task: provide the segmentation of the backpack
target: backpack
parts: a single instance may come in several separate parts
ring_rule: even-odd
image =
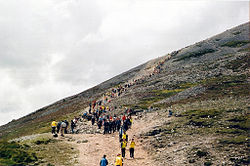
[[[66,128],[66,123],[64,122],[61,123],[62,128]]]

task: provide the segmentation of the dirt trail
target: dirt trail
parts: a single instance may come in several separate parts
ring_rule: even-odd
[[[79,150],[79,165],[84,166],[95,166],[99,165],[100,160],[105,153],[109,162],[109,165],[114,165],[114,161],[118,153],[121,153],[118,133],[117,131],[116,133],[103,135],[104,134],[79,134],[67,135],[71,137],[76,140],[75,141],[71,143]],[[138,120],[134,120],[132,128],[126,133],[128,133],[129,141],[126,151],[126,156],[124,160],[124,166],[137,166],[141,165],[150,166],[154,166],[155,164],[146,151],[143,149],[141,144],[137,137],[148,125],[145,125],[144,121]],[[130,141],[134,134],[135,136],[136,134],[135,143],[136,141],[135,152],[135,157],[136,158],[132,159],[129,157],[129,147]],[[77,141],[82,141],[84,140],[88,140],[88,142],[86,143],[77,143]]]

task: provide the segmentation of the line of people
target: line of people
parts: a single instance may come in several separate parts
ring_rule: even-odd
[[[57,123],[54,119],[51,124],[52,131],[51,131],[54,137],[58,137],[59,132],[63,138],[64,134],[68,134],[69,133],[68,130],[69,122],[67,120],[63,120],[58,122]],[[80,118],[75,117],[72,121],[71,119],[71,123],[70,125],[71,129],[71,133],[74,133],[74,129],[76,126],[76,124],[79,119]]]
[[[121,153],[118,153],[116,158],[114,162],[115,164],[115,166],[123,166],[124,161],[126,152],[127,144],[128,141],[125,140],[129,138],[128,137],[125,131],[123,134],[123,138],[121,144]],[[136,146],[134,138],[132,138],[130,143],[129,150],[130,154],[130,158],[134,159],[135,144]],[[107,166],[108,164],[108,160],[106,159],[106,155],[104,155],[100,162],[100,166]]]

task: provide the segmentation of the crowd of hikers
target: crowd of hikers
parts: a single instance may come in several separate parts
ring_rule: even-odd
[[[121,117],[117,117],[115,116],[113,117],[105,113],[106,109],[103,110],[97,113],[93,110],[91,114],[83,114],[82,117],[90,121],[91,121],[92,125],[95,125],[95,121],[97,121],[97,125],[99,129],[103,128],[103,134],[109,134],[113,133],[118,132],[120,145],[121,153],[118,154],[115,160],[115,165],[118,166],[122,166],[123,164],[123,159],[125,158],[127,143],[128,145],[128,136],[127,132],[131,127],[133,123],[133,120],[131,115],[134,111],[130,109],[126,109],[127,117],[124,113]],[[63,120],[58,122],[54,121],[51,122],[52,132],[53,136],[57,137],[59,133],[60,133],[63,138],[64,134],[68,134],[69,133],[68,129],[69,123],[67,120]],[[130,156],[132,158],[134,158],[134,151],[135,145],[134,136],[131,140],[129,148]],[[80,119],[76,117],[71,121],[70,126],[72,135],[73,134],[75,133],[74,129],[76,125],[79,120]],[[106,159],[106,155],[104,155],[101,160],[100,162],[100,166],[104,166],[108,165],[108,160]]]
[[[131,87],[138,84],[146,79],[146,77],[151,77],[156,74],[160,73],[163,65],[167,59],[165,59],[155,64],[157,65],[153,68],[153,72],[146,76],[139,78],[133,80],[129,82],[122,85],[119,85],[111,89],[110,91],[103,95],[102,99],[93,101],[89,103],[89,108],[88,112],[83,113],[80,117],[74,117],[70,122],[70,123],[66,120],[62,120],[58,122],[54,121],[51,124],[52,129],[52,133],[54,137],[58,137],[59,132],[63,138],[65,134],[71,133],[73,134],[77,132],[75,129],[78,121],[82,119],[86,119],[91,122],[92,125],[97,125],[99,130],[103,128],[103,134],[109,134],[113,133],[118,132],[121,151],[117,156],[115,160],[115,166],[123,166],[123,159],[125,158],[127,143],[128,145],[128,134],[126,133],[131,127],[133,123],[132,115],[134,114],[134,110],[132,109],[125,108],[124,114],[122,116],[118,116],[114,113],[117,107],[110,107],[104,105],[111,103],[112,99],[120,96],[125,92]],[[134,137],[132,137],[129,148],[130,156],[132,158],[134,158],[134,152],[135,144]],[[104,166],[108,165],[108,161],[105,154],[100,161],[100,166]],[[111,112],[113,112],[113,116],[111,116]],[[68,131],[70,124],[70,132]],[[172,111],[171,114],[172,116]]]
[[[55,122],[57,121],[52,121],[51,125],[52,129],[52,133],[54,137],[57,137],[59,133],[60,133],[63,138],[64,134],[68,134],[69,132],[68,130],[69,126],[69,122],[66,120],[61,120],[63,121]],[[72,121],[71,119],[70,126],[71,133],[74,133],[74,129],[76,126],[76,124],[79,119],[80,118],[75,117]]]

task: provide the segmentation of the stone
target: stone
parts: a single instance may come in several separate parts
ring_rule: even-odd
[[[87,140],[82,140],[82,143],[87,143],[89,141]]]

